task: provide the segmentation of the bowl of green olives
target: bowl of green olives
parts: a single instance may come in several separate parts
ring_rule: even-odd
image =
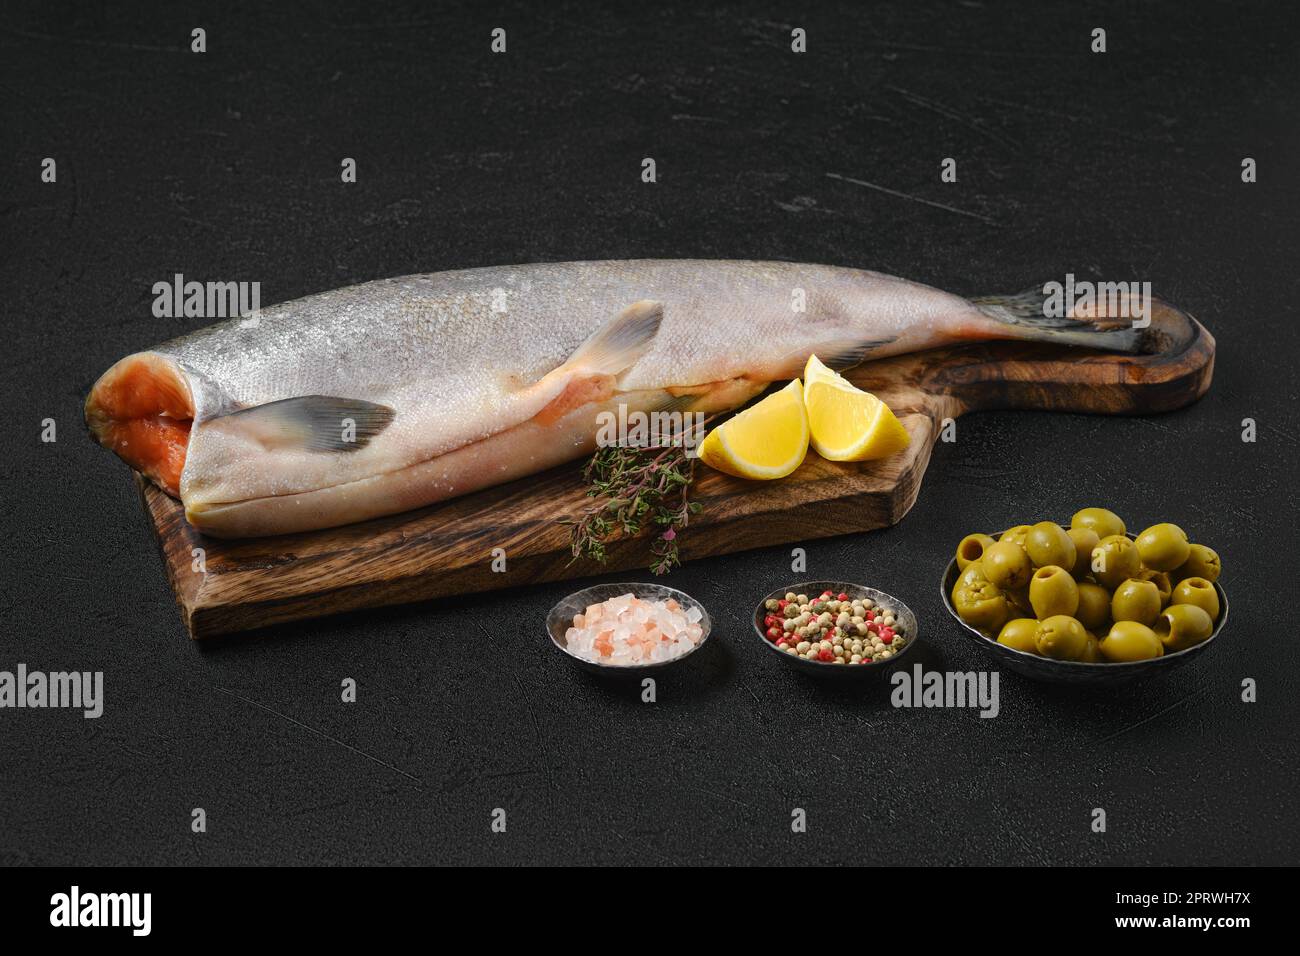
[[[940,581],[943,603],[968,636],[1012,670],[1037,680],[1082,684],[1102,684],[1142,678],[1175,667],[1205,652],[1218,636],[1228,617],[1228,599],[1219,581],[1220,558],[1212,548],[1191,541],[1179,526],[1162,522],[1134,535],[1117,515],[1103,508],[1084,508],[1065,526],[1048,521],[1016,526],[997,535],[971,534],[961,540]]]

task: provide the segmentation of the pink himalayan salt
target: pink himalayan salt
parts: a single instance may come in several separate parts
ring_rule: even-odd
[[[673,598],[666,601],[646,601],[627,593],[587,607],[584,613],[577,614],[565,634],[568,650],[583,659],[611,666],[627,666],[660,662],[679,657],[695,647],[703,639],[702,612],[693,607],[685,611]]]

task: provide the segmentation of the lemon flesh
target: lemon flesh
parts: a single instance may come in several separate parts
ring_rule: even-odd
[[[797,469],[807,454],[810,432],[801,382],[796,380],[710,431],[701,444],[699,456],[705,463],[718,470],[737,477],[764,480],[784,477]]]
[[[903,450],[910,442],[910,437],[902,424],[885,403],[870,393],[856,388],[813,355],[806,364],[804,397],[813,447],[823,458],[835,461],[860,461],[884,458]]]

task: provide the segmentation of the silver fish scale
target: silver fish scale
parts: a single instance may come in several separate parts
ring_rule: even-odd
[[[633,260],[503,266],[384,279],[288,302],[178,338],[154,350],[182,367],[196,408],[178,488],[189,520],[206,533],[237,537],[326,527],[417,507],[541,470],[582,454],[594,445],[598,410],[651,410],[664,404],[667,389],[697,386],[703,408],[733,408],[770,382],[799,376],[809,354],[830,357],[895,354],[966,337],[987,319],[967,300],[904,280],[853,269],[780,262]],[[267,419],[225,413],[308,394],[381,403],[395,412],[385,427],[354,448],[322,450],[266,426]],[[594,350],[553,377],[589,337],[633,304],[647,299],[663,305],[658,331],[631,365]],[[617,373],[616,395],[570,388],[600,373]],[[576,408],[568,403],[576,394],[590,397]]]
[[[890,326],[916,310],[918,297],[956,298],[906,281],[858,270],[778,262],[633,260],[539,264],[483,268],[385,279],[311,296],[262,309],[257,327],[235,318],[169,342],[155,350],[173,356],[215,388],[204,393],[196,417],[201,421],[228,401],[251,405],[308,394],[326,394],[393,404],[400,410],[435,401],[444,416],[488,412],[501,395],[530,384],[564,362],[589,335],[636,300],[649,299],[664,303],[664,321],[652,345],[620,383],[627,389],[700,384],[752,372],[756,354],[771,356],[803,349],[819,329],[863,324],[862,303],[905,300],[906,309],[884,309],[880,320]],[[793,289],[802,287],[808,298],[807,313],[797,314],[790,308]],[[492,306],[503,291],[505,312]]]

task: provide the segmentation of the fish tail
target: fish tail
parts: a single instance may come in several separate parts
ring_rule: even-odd
[[[1130,320],[1084,317],[1069,314],[1053,315],[1048,306],[1048,296],[1040,289],[1030,289],[1016,294],[975,297],[968,300],[984,317],[998,324],[1003,334],[996,337],[1048,342],[1112,351],[1134,353],[1143,349],[1144,329],[1133,327]]]

